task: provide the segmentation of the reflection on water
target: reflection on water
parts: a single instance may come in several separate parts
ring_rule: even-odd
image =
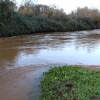
[[[59,33],[61,32],[49,33],[37,34],[33,35],[17,37],[7,38],[1,38],[0,41],[0,100],[38,100],[37,98],[40,92],[38,85],[39,85],[39,79],[42,73],[45,69],[43,68],[49,68],[50,66],[54,66],[64,64],[77,64],[96,65],[100,65],[100,60],[99,62],[100,54],[100,30],[90,30],[92,31],[87,31],[69,32],[65,32]],[[30,90],[33,90],[34,92],[30,94],[29,93]]]
[[[58,33],[60,32],[50,33],[40,34],[34,35],[17,37],[9,38],[4,38],[0,39],[0,71],[6,69],[12,68],[12,69],[16,67],[20,67],[37,64],[61,63],[64,64],[85,64],[100,65],[99,59],[100,55],[100,30],[93,30],[91,31],[86,31],[74,32],[70,32]]]

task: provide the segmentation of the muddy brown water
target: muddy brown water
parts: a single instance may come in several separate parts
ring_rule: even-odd
[[[40,87],[39,89],[40,77],[41,77],[43,72],[46,71],[52,66],[52,67],[60,65],[68,64],[91,65],[100,65],[100,30],[95,29],[97,30],[84,31],[70,32],[65,32],[59,33],[61,32],[49,33],[44,33],[26,36],[15,37],[9,38],[1,38],[0,41],[0,100],[38,100],[39,93],[41,92]]]

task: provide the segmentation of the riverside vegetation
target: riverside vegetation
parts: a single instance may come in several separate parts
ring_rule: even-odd
[[[6,37],[22,35],[26,35],[41,32],[59,32],[72,31],[85,30],[96,29],[100,28],[100,12],[96,9],[91,9],[87,7],[81,8],[77,8],[77,10],[73,11],[69,14],[67,14],[62,10],[64,9],[60,9],[55,6],[50,6],[39,4],[36,5],[29,1],[26,2],[17,9],[16,3],[12,1],[8,0],[0,0],[0,37]]]
[[[92,70],[90,70],[90,69],[77,66],[65,66],[61,67],[56,67],[51,69],[47,72],[44,73],[44,77],[42,81],[41,82],[41,86],[40,84],[42,91],[42,92],[40,96],[40,100],[100,100],[100,71]]]

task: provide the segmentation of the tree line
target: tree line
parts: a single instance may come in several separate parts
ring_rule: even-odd
[[[0,37],[12,36],[28,34],[31,34],[39,32],[57,32],[55,31],[61,32],[70,31],[87,30],[100,28],[100,13],[98,9],[90,8],[86,7],[82,8],[77,8],[74,12],[73,10],[70,14],[66,14],[63,9],[59,9],[58,7],[54,5],[50,6],[39,4],[35,4],[29,1],[26,2],[18,8],[17,9],[16,3],[15,1],[7,0],[0,0]]]

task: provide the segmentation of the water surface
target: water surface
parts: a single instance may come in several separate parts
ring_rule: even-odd
[[[100,30],[93,30],[89,31],[85,31],[69,32],[63,32],[45,33],[37,34],[33,35],[16,37],[8,38],[1,38],[0,41],[0,100],[32,100],[32,98],[37,98],[39,90],[38,88],[39,78],[41,76],[42,72],[49,68],[51,66],[53,66],[65,64],[72,64],[91,65],[100,65]],[[34,91],[34,92],[31,91],[35,90]]]

